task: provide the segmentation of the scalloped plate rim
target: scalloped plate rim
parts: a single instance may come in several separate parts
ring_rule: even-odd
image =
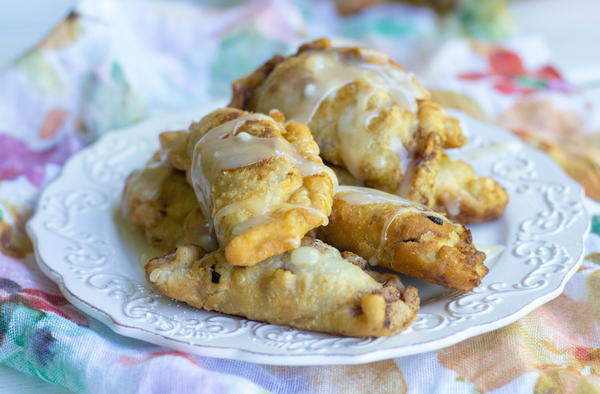
[[[574,246],[579,252],[577,256],[573,256],[574,263],[563,276],[559,283],[519,309],[496,318],[492,321],[475,324],[460,331],[432,340],[382,349],[370,350],[354,354],[335,353],[273,354],[244,349],[191,343],[187,341],[166,336],[120,322],[106,311],[96,308],[93,304],[79,297],[69,287],[62,274],[49,266],[40,255],[40,243],[35,225],[41,218],[40,210],[36,209],[35,213],[27,224],[27,231],[33,242],[36,260],[44,273],[58,285],[61,292],[74,306],[100,321],[119,334],[158,345],[210,357],[226,358],[275,365],[316,365],[339,364],[355,364],[411,355],[442,349],[474,336],[482,334],[507,325],[517,320],[533,310],[559,296],[580,265],[584,255],[584,240],[590,229],[589,215],[583,205],[583,215],[586,220],[585,230]],[[83,154],[91,148],[100,144],[103,139],[114,135],[114,131],[70,158],[57,178],[42,191],[39,201],[56,185],[68,178],[70,169]],[[567,183],[576,190],[577,196],[581,201],[585,193],[582,187],[566,175],[554,161],[546,156],[546,160],[550,160],[555,169],[561,172]],[[120,130],[144,129],[157,120],[151,119]],[[200,109],[176,114],[176,118],[201,112]],[[521,141],[507,132],[507,136],[516,141]],[[161,118],[175,118],[172,114]],[[491,127],[501,130],[498,126],[487,124]],[[205,107],[215,107],[214,103]],[[458,111],[448,111],[458,115]],[[537,151],[531,148],[525,147],[529,150]],[[462,118],[468,117],[461,113]]]
[[[203,356],[237,360],[269,365],[306,366],[341,364],[349,365],[373,362],[393,358],[415,355],[448,347],[467,339],[498,329],[510,324],[557,297],[562,293],[566,284],[580,266],[584,251],[578,261],[566,275],[558,288],[548,294],[539,297],[519,310],[489,323],[477,325],[435,341],[426,342],[371,351],[356,355],[340,354],[315,354],[275,355],[237,348],[195,344],[168,337],[139,328],[116,322],[109,314],[84,301],[71,292],[64,283],[61,275],[48,267],[38,254],[36,248],[35,255],[39,265],[43,272],[56,283],[66,299],[80,310],[102,322],[118,334],[155,344],[190,353],[189,345],[195,348],[202,348],[203,352],[193,353]],[[281,362],[281,358],[294,357],[293,361]],[[141,338],[140,331],[148,337]],[[414,349],[419,346],[423,348]]]

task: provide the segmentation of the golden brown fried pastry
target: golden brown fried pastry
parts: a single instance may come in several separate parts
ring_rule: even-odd
[[[228,263],[222,251],[217,251],[202,257],[202,250],[192,246],[179,246],[174,253],[151,260],[146,267],[147,278],[157,291],[167,296],[207,310],[214,310],[270,323],[287,325],[297,328],[351,336],[385,336],[398,333],[414,320],[419,304],[417,290],[412,287],[404,288],[396,275],[374,273],[371,275],[352,262],[361,259],[351,253],[346,260],[340,254],[338,250],[312,238],[303,239],[301,248],[270,258],[250,267],[237,267]]]
[[[448,212],[447,216],[461,223],[473,223],[493,220],[501,216],[508,200],[508,196],[504,189],[498,186],[491,178],[474,176],[472,167],[461,161],[452,161],[441,150],[430,156],[429,160],[424,160],[417,171],[424,172],[421,176],[406,178],[405,187],[413,182],[410,188],[410,200],[432,207],[435,211]],[[363,181],[358,180],[343,168],[332,166],[340,185],[357,186],[365,186]]]
[[[365,48],[334,48],[326,38],[301,46],[297,54],[289,57],[276,56],[249,76],[234,82],[231,107],[266,113],[274,109],[282,112],[287,118],[308,124],[326,162],[347,169],[352,176],[370,186],[433,206],[437,200],[436,172],[443,149],[462,146],[466,141],[457,120],[448,116],[440,105],[431,100],[430,93],[421,86],[413,75],[391,60],[381,52]],[[470,213],[482,210],[471,207],[464,201],[459,207],[465,210],[451,216],[472,219]],[[495,201],[498,205],[484,207],[486,212],[503,212],[502,201]],[[500,186],[494,183],[494,191],[497,195],[503,192]],[[490,220],[486,218],[474,217],[474,221]]]
[[[473,169],[469,164],[459,160],[453,161],[446,154],[442,153],[439,159],[439,166],[435,174],[435,180],[432,194],[435,199],[434,204],[428,199],[428,205],[439,211],[447,212],[448,216],[462,223],[474,223],[491,221],[501,217],[508,202],[508,193],[492,179],[488,177],[478,177],[474,174]],[[411,200],[420,201],[416,193]]]
[[[462,145],[465,141],[456,119],[447,117],[441,107],[429,100],[429,92],[422,88],[414,76],[380,52],[365,48],[333,48],[326,38],[302,46],[296,55],[285,58],[277,56],[252,74],[233,83],[232,107],[267,113],[274,108],[281,111],[287,118],[307,124],[315,136],[323,157],[327,161],[346,168],[355,178],[364,180],[377,187],[396,190],[413,153],[420,150],[419,141],[427,135],[434,133],[441,147],[453,147]]]
[[[429,136],[425,141],[424,155],[409,164],[409,174],[402,181],[397,194],[411,200],[445,213],[448,217],[461,223],[475,223],[491,221],[501,217],[508,202],[508,195],[504,189],[490,177],[477,177],[469,164],[459,160],[455,161],[450,159],[443,150],[437,149]]]
[[[186,147],[188,158],[187,178],[194,190],[202,211],[213,227],[218,241],[224,251],[227,261],[235,265],[249,266],[273,256],[298,247],[302,238],[310,230],[327,223],[331,207],[334,187],[337,181],[332,171],[324,165],[319,156],[319,149],[307,127],[297,122],[285,122],[281,114],[273,113],[274,118],[266,115],[250,113],[234,109],[221,109],[213,112],[190,126]]]
[[[168,164],[153,160],[144,169],[133,171],[126,180],[121,205],[121,210],[125,218],[144,230],[148,244],[162,249],[169,250],[182,243],[188,243],[198,245],[209,251],[216,249],[216,243],[210,233],[205,219],[199,207],[192,189],[187,182],[184,172],[177,171]]]
[[[387,268],[437,284],[464,291],[470,290],[479,284],[482,278],[488,271],[484,264],[485,254],[474,247],[469,230],[461,225],[453,223],[443,215],[418,204],[387,193],[367,188],[348,186],[339,186],[335,197],[329,224],[319,229],[318,234],[320,238],[339,249],[354,252],[369,260],[371,264]]]
[[[187,145],[188,135],[187,131],[168,131],[164,132],[159,135],[160,151],[160,158],[163,162],[167,162],[173,167],[178,170],[184,171],[189,168],[191,159],[187,154]]]

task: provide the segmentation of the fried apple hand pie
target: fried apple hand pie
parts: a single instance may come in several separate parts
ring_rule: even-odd
[[[464,291],[472,290],[488,271],[484,264],[485,254],[477,250],[473,244],[469,230],[462,225],[453,223],[443,215],[428,208],[397,196],[369,188],[349,186],[339,186],[335,197],[329,224],[317,230],[319,237],[336,248],[353,252],[365,258],[371,264],[380,266],[436,284]]]
[[[188,181],[192,186],[203,213],[213,228],[218,242],[224,250],[225,257],[231,264],[249,266],[297,247],[307,232],[328,222],[336,180],[334,172],[324,165],[319,155],[319,149],[307,127],[297,122],[285,122],[281,114],[272,114],[275,118],[261,114],[255,114],[233,109],[223,109],[212,112],[190,127],[186,145],[188,159],[186,168]]]
[[[487,177],[485,191],[491,191],[498,198],[482,200],[478,188],[472,188],[475,198],[462,199],[461,193],[452,190],[449,194],[447,184],[440,190],[437,172],[446,162],[441,160],[443,149],[461,147],[466,141],[457,119],[448,116],[440,105],[431,100],[431,94],[420,85],[415,76],[394,62],[384,53],[369,48],[333,47],[328,39],[321,39],[301,46],[297,54],[288,57],[276,56],[248,76],[235,81],[232,85],[233,94],[230,107],[266,113],[274,109],[280,111],[289,119],[304,123],[310,128],[326,162],[346,169],[356,179],[371,187],[399,195],[446,212],[450,217],[469,222],[493,220],[501,215],[507,202],[507,195],[497,183]],[[478,182],[472,171],[466,171],[461,177],[473,184]],[[464,166],[451,165],[452,170],[463,170]],[[441,198],[435,193],[446,193]],[[442,199],[446,204],[437,204]]]
[[[206,310],[213,310],[275,324],[282,324],[297,328],[357,337],[394,335],[404,329],[414,320],[420,302],[415,287],[404,287],[396,275],[373,273],[364,270],[365,264],[359,257],[349,253],[341,254],[338,250],[315,239],[305,237],[300,248],[270,258],[250,267],[237,267],[228,263],[222,250],[203,255],[201,249],[188,245],[179,246],[173,253],[151,260],[146,266],[146,277],[157,291],[167,296]]]

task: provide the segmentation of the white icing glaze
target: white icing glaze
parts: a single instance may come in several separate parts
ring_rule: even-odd
[[[320,216],[322,219],[322,225],[326,225],[329,223],[329,219],[327,215],[321,211],[317,209],[312,207],[295,204],[293,204],[285,203],[284,206],[286,211],[288,210],[295,209],[299,208],[307,211],[313,214],[313,215]]]
[[[335,197],[343,200],[351,204],[364,205],[362,204],[385,203],[390,203],[401,206],[405,208],[424,213],[430,213],[436,215],[442,216],[440,213],[434,212],[422,205],[399,196],[381,191],[376,189],[358,186],[339,185]]]
[[[357,179],[363,179],[361,169],[364,153],[368,151],[372,138],[368,129],[370,124],[380,113],[381,107],[369,108],[371,98],[376,92],[384,90],[389,93],[392,102],[384,105],[395,105],[403,110],[417,112],[417,99],[423,98],[423,91],[416,81],[413,74],[391,64],[384,53],[374,50],[362,50],[362,57],[351,54],[344,47],[325,51],[307,51],[300,55],[305,58],[307,69],[311,71],[310,78],[294,81],[295,85],[305,83],[300,88],[305,98],[288,105],[284,112],[288,119],[295,120],[308,125],[323,101],[345,85],[357,81],[370,88],[366,94],[358,95],[356,105],[347,109],[339,118],[337,123],[338,145],[342,159],[349,172]],[[268,78],[261,90],[266,93],[273,90],[272,85],[282,83],[278,78]],[[394,148],[403,162],[402,166],[406,167],[405,158],[409,157],[405,148],[400,145]],[[261,108],[260,97],[256,107]]]
[[[159,269],[155,269],[150,273],[149,278],[150,281],[159,285],[163,284],[168,280],[169,274],[169,273],[164,271],[164,270]]]
[[[337,182],[333,171],[320,162],[310,160],[301,155],[293,144],[281,137],[265,138],[257,137],[246,132],[237,132],[244,123],[250,120],[272,120],[264,115],[258,114],[246,114],[241,117],[225,123],[212,129],[196,142],[193,153],[191,171],[191,182],[203,213],[214,228],[218,239],[224,239],[220,227],[222,218],[238,210],[246,210],[251,213],[250,218],[239,224],[232,230],[234,235],[238,235],[255,226],[272,221],[270,213],[281,208],[281,203],[275,198],[267,199],[263,197],[259,199],[239,201],[222,208],[212,216],[212,204],[211,185],[218,174],[225,170],[245,167],[271,158],[282,157],[296,166],[303,177],[311,176],[320,173],[328,174],[334,184]],[[298,206],[324,217],[325,223],[327,219],[322,212],[310,207]]]
[[[158,163],[152,163],[142,170],[134,173],[133,179],[128,185],[135,190],[134,194],[144,201],[154,200],[158,195],[161,189],[161,185],[171,172],[171,168],[168,164]]]
[[[286,203],[272,204],[267,204],[263,198],[259,200],[243,201],[228,205],[219,211],[215,217],[215,223],[218,223],[217,216],[220,219],[229,214],[239,209],[251,209],[253,216],[235,226],[232,231],[232,235],[238,235],[253,227],[263,224],[269,223],[275,220],[274,215],[275,212],[286,212],[295,209],[302,209],[322,218],[322,225],[327,225],[329,221],[328,217],[324,213],[317,209],[307,206]]]
[[[207,232],[203,234],[198,238],[199,247],[200,245],[204,250],[208,251],[212,251],[218,249],[218,244],[214,236],[209,232]]]
[[[357,98],[358,103],[356,107],[347,107],[338,119],[337,126],[337,137],[339,150],[343,161],[348,171],[355,177],[359,179],[363,179],[361,167],[364,154],[368,151],[372,141],[372,136],[368,132],[368,128],[371,120],[379,114],[379,109],[365,110],[372,95],[359,95]]]
[[[302,88],[306,99],[298,103],[293,113],[286,113],[287,118],[303,123],[308,124],[318,109],[322,101],[343,86],[356,81],[364,82],[378,89],[382,88],[389,92],[395,104],[412,112],[416,112],[417,108],[416,100],[422,97],[422,90],[418,85],[413,74],[403,69],[393,66],[389,63],[386,55],[380,52],[378,54],[381,58],[378,65],[358,57],[345,54],[345,49],[341,48],[327,51],[308,51],[303,54],[307,57],[307,67],[317,72],[313,73]],[[268,84],[277,82],[267,80],[265,91],[269,90]]]
[[[304,89],[304,95],[308,97],[310,97],[315,96],[316,92],[317,92],[315,84],[309,83],[311,84],[307,84]]]
[[[303,265],[309,265],[317,263],[321,257],[321,253],[316,249],[312,247],[306,246],[302,246],[292,251],[290,258],[292,264]]]
[[[203,248],[206,251],[212,251],[218,249],[218,243],[216,237],[216,235],[213,231],[210,221],[205,219],[201,224],[196,224],[194,229],[196,236],[195,238],[199,246]]]
[[[390,149],[396,153],[400,160],[400,168],[403,175],[407,173],[408,166],[410,162],[410,154],[408,150],[404,146],[398,137],[394,136],[392,139],[390,146]]]
[[[456,199],[446,200],[444,204],[445,207],[447,212],[452,216],[457,216],[460,212],[461,202],[459,198],[454,198]]]
[[[380,286],[379,283],[363,271],[360,267],[353,264],[342,258],[340,253],[337,249],[328,247],[324,249],[308,246],[302,246],[292,251],[279,256],[272,257],[269,261],[279,265],[282,258],[285,263],[285,268],[291,270],[296,276],[296,285],[305,286],[310,287],[312,282],[326,276],[330,286],[335,286],[331,283],[338,283],[344,287],[361,282],[362,286],[376,288]]]
[[[233,228],[232,233],[235,236],[239,235],[245,232],[245,231],[263,224],[269,223],[274,221],[274,218],[273,218],[267,214],[262,214],[251,217],[247,220],[243,222],[238,224]]]
[[[404,171],[404,175],[397,190],[397,194],[401,196],[407,196],[410,191],[412,187],[413,178],[415,174],[416,165],[415,161],[409,161],[406,167],[406,171]]]
[[[296,248],[300,247],[301,244],[301,240],[297,238],[288,238],[286,243],[292,244],[294,248]]]
[[[387,219],[385,224],[382,228],[377,252],[375,256],[379,256],[383,250],[388,239],[388,232],[393,222],[400,216],[408,211],[437,217],[445,221],[447,221],[443,214],[431,210],[426,207],[398,196],[378,190],[374,189],[356,186],[339,186],[335,195],[334,199],[340,199],[350,204],[360,205],[369,204],[392,204],[396,206],[396,210]],[[372,257],[369,261],[370,265],[375,265],[377,261],[377,257]]]

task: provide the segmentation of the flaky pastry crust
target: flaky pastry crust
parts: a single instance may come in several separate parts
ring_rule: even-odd
[[[396,334],[405,328],[414,320],[419,304],[416,288],[403,286],[395,275],[374,273],[370,274],[363,270],[358,256],[346,253],[345,260],[336,249],[307,236],[302,242],[302,247],[294,251],[275,256],[251,267],[237,267],[228,263],[222,251],[217,251],[203,256],[202,251],[194,246],[179,246],[173,253],[151,260],[146,266],[146,274],[149,281],[157,291],[167,296],[206,310],[213,310],[275,324],[283,324],[297,328],[350,336],[384,336]]]
[[[253,265],[270,257],[298,247],[302,238],[310,230],[326,223],[331,209],[334,186],[337,182],[335,176],[320,160],[318,147],[306,126],[296,122],[285,122],[281,114],[272,114],[275,118],[263,115],[256,115],[234,109],[221,109],[213,112],[190,126],[186,147],[187,155],[191,160],[185,160],[188,180],[196,189],[196,193],[205,214],[214,224],[216,235],[228,261],[235,265]],[[223,133],[220,141],[236,138],[240,140],[224,146],[222,151],[201,153],[208,135],[219,128]],[[215,154],[217,164],[199,181],[195,174],[206,170],[198,167],[206,164],[205,157],[211,153]],[[244,150],[244,145],[249,143],[262,144],[258,149]],[[236,165],[227,164],[221,165],[219,159],[229,154],[228,160]],[[252,158],[259,150],[263,156]],[[243,155],[249,155],[249,160],[244,161]],[[233,153],[227,151],[236,149]]]
[[[432,100],[430,93],[420,85],[414,76],[380,52],[365,48],[334,48],[327,38],[302,45],[295,55],[287,57],[277,55],[251,74],[234,82],[231,107],[266,113],[274,109],[281,111],[286,117],[304,122],[309,126],[326,162],[347,169],[353,177],[374,188],[400,195],[443,211],[453,218],[467,223],[492,220],[502,215],[508,196],[501,187],[491,179],[480,181],[470,167],[445,160],[443,149],[461,147],[466,141],[457,119],[448,116],[441,106]],[[460,189],[468,184],[486,187],[471,187],[471,193],[492,193],[491,198],[481,195],[455,200],[450,211],[445,203],[451,197],[465,197]],[[453,186],[449,180],[442,179],[437,172],[441,165],[451,167],[462,181]],[[324,84],[328,89],[312,88]]]
[[[205,219],[199,207],[192,189],[187,182],[184,172],[176,170],[167,163],[162,163],[153,159],[147,166],[142,169],[133,171],[126,179],[121,204],[121,212],[126,219],[143,230],[149,245],[164,250],[172,250],[177,244],[186,243],[200,245],[207,251],[214,250],[215,246],[207,227]]]
[[[425,280],[432,283],[464,291],[468,291],[479,285],[483,277],[488,271],[484,264],[485,254],[477,250],[473,244],[470,231],[463,226],[452,222],[443,215],[432,211],[426,207],[399,198],[393,195],[365,188],[340,186],[335,198],[329,224],[319,229],[318,236],[325,241],[339,249],[353,252],[367,259],[370,263]]]

